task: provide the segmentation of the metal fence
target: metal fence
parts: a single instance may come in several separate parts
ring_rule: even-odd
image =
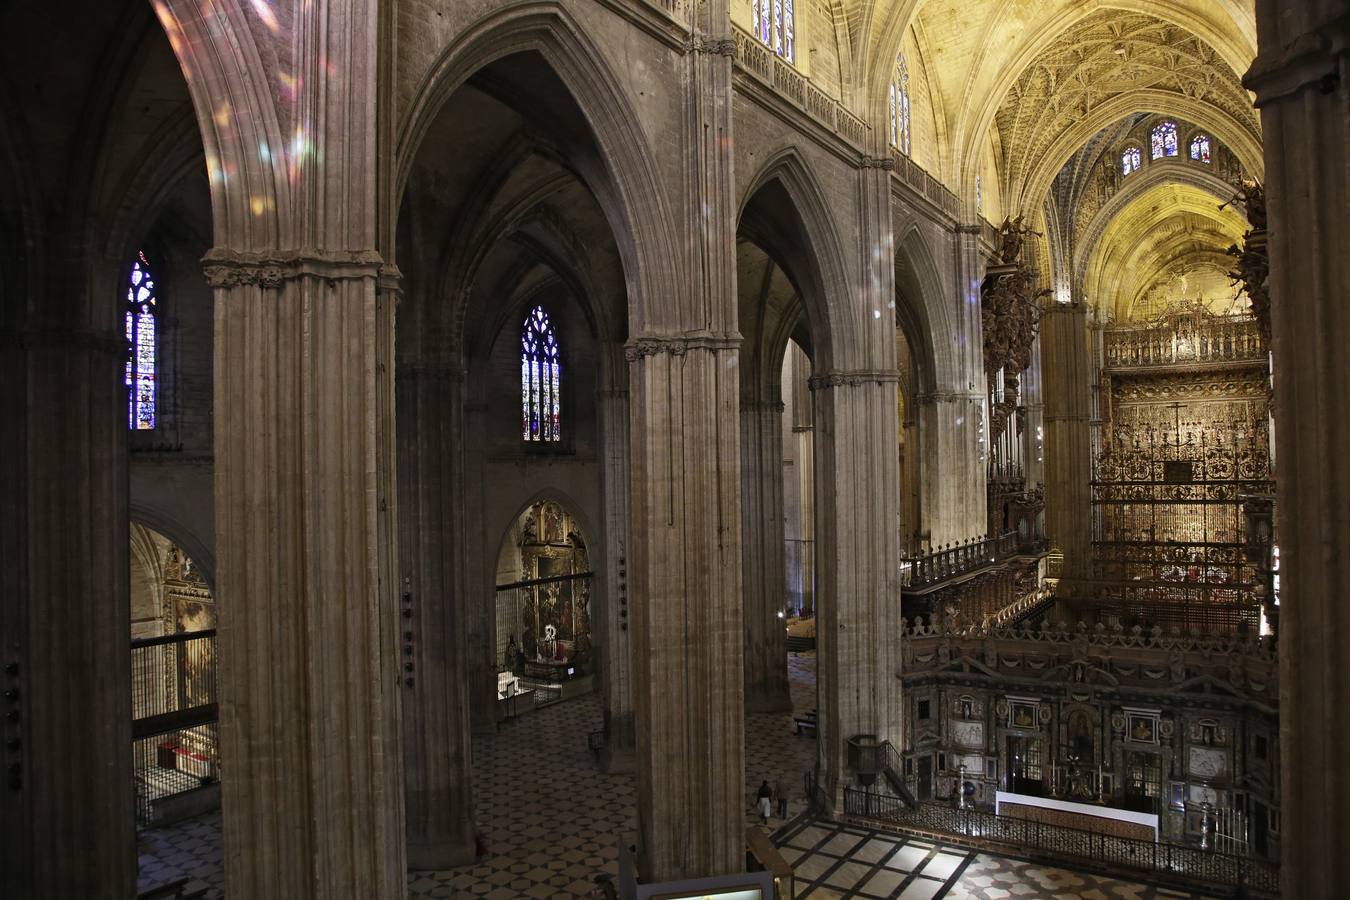
[[[219,781],[217,665],[215,629],[133,640],[130,647],[132,663],[133,741],[134,783],[138,823],[143,826],[160,824],[175,817],[175,805],[186,815],[187,805],[172,800]]]
[[[850,816],[882,822],[894,827],[931,834],[946,842],[1001,849],[1008,852],[1055,859],[1079,866],[1140,871],[1158,881],[1236,886],[1271,895],[1279,892],[1279,867],[1264,860],[1174,844],[1137,840],[997,814],[977,809],[961,809],[939,803],[922,803],[913,809],[889,795],[847,788],[845,792],[845,813]]]
[[[217,724],[213,721],[199,726],[143,737],[133,741],[134,780],[137,822],[142,827],[162,824],[180,817],[168,811],[171,807],[168,801],[204,787],[208,787],[220,781]]]

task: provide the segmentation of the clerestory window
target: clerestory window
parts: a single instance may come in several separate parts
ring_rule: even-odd
[[[125,366],[125,383],[128,395],[128,425],[131,430],[150,430],[155,428],[157,405],[157,326],[158,304],[155,281],[144,252],[138,251],[131,268],[125,306],[125,335],[128,345],[128,354]]]
[[[560,378],[561,374],[558,339],[548,315],[540,305],[529,310],[522,327],[521,353],[522,437],[526,442],[557,442],[561,440]]]

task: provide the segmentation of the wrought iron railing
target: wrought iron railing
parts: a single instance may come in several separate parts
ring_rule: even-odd
[[[212,629],[131,640],[133,721],[132,726],[134,771],[133,776],[138,822],[142,825],[160,824],[167,820],[172,799],[219,780],[216,630]]]
[[[1279,892],[1279,867],[1267,861],[1181,845],[1132,839],[997,814],[977,809],[959,809],[943,803],[921,803],[912,810],[895,797],[851,788],[845,788],[845,815],[884,823],[894,827],[934,836],[947,843],[961,843],[1059,860],[1083,867],[1142,871],[1158,881],[1193,884],[1241,886],[1267,895]]]
[[[188,710],[215,706],[217,699],[216,670],[216,631],[211,629],[132,640],[130,646],[132,667],[133,717],[138,722],[181,714]]]
[[[994,537],[984,537],[938,547],[921,556],[902,560],[901,583],[903,587],[913,588],[928,587],[949,579],[984,567],[1015,554],[1017,547],[1017,532],[1010,532]]]

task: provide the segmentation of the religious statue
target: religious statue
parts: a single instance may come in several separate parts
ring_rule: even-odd
[[[1014,220],[1006,217],[1004,222],[1000,227],[1000,236],[1001,240],[1000,257],[1003,264],[1014,264],[1019,263],[1023,241],[1023,235],[1027,234],[1042,235],[1024,224],[1024,216],[1020,213]]]
[[[1256,179],[1240,175],[1232,183],[1237,192],[1232,198],[1220,206],[1220,210],[1241,200],[1251,229],[1257,231],[1264,231],[1267,226],[1267,216],[1263,185]]]

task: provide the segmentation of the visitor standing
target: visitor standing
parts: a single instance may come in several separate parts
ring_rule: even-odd
[[[761,824],[767,824],[771,809],[770,799],[772,791],[767,780],[763,780],[757,794],[757,806]]]
[[[779,819],[787,820],[788,798],[786,790],[780,777],[775,783],[774,790],[777,803],[777,815]]]

